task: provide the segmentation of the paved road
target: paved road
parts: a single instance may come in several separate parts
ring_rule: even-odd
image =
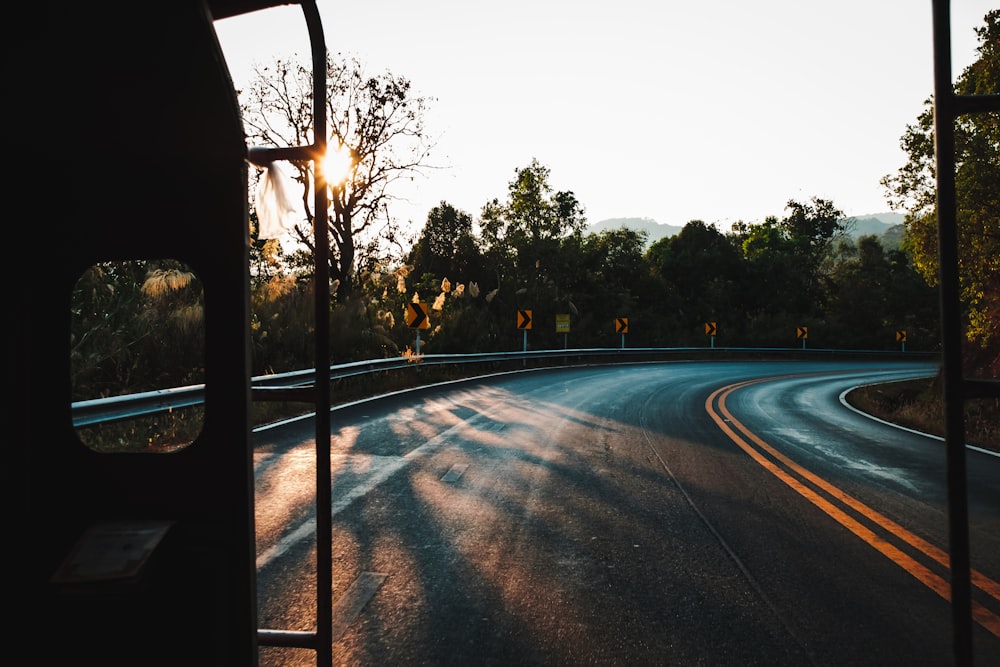
[[[359,404],[333,414],[334,655],[338,665],[940,665],[953,663],[950,608],[947,602],[947,530],[942,443],[886,426],[849,410],[839,399],[844,390],[857,384],[929,373],[927,365],[864,362],[688,362],[576,368],[505,375]],[[258,550],[260,627],[311,631],[314,623],[313,431],[306,421],[256,432]],[[970,517],[978,620],[974,634],[977,665],[1000,664],[1000,459],[970,450]],[[315,665],[311,651],[262,647],[261,665]]]

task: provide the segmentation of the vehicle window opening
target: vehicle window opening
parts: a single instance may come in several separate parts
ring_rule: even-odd
[[[204,293],[198,275],[184,263],[173,259],[104,261],[87,268],[76,281],[71,297],[70,374],[76,435],[85,446],[100,453],[168,453],[190,446],[202,429],[205,411],[201,404],[205,371]],[[141,397],[147,400],[117,404],[104,400],[119,396]],[[193,404],[183,405],[187,396]]]

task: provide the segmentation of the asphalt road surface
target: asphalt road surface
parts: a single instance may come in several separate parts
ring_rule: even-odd
[[[852,386],[934,373],[930,365],[881,362],[732,362],[651,363],[570,368],[499,375],[410,392],[337,409],[332,415],[334,658],[339,665],[951,665],[954,661],[947,552],[948,532],[944,445],[939,440],[892,427],[848,409],[840,397]],[[263,628],[308,631],[315,628],[314,434],[311,420],[298,420],[255,432],[259,626]],[[976,665],[1000,664],[1000,457],[970,448],[968,458]],[[260,665],[315,665],[313,651],[261,646]]]

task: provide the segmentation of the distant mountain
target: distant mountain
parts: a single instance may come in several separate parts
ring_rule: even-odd
[[[597,234],[604,231],[614,230],[625,228],[630,230],[647,232],[646,244],[647,247],[660,239],[673,236],[679,233],[683,227],[656,222],[649,218],[614,218],[604,220],[586,227],[584,232]]]
[[[904,217],[902,214],[892,213],[880,213],[854,217],[847,220],[851,224],[850,235],[855,238],[868,235],[874,235],[880,237],[893,227],[902,224]]]
[[[898,248],[902,234],[902,222],[905,217],[901,214],[888,212],[886,213],[869,214],[847,218],[850,225],[849,235],[855,239],[868,235],[878,236],[886,247]],[[635,231],[642,231],[647,233],[646,247],[661,239],[674,236],[682,230],[682,226],[659,223],[650,218],[613,218],[604,220],[585,227],[585,233],[595,234],[610,230],[625,228]]]

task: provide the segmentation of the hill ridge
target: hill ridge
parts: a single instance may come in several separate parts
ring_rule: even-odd
[[[644,231],[647,235],[647,247],[658,240],[676,235],[683,229],[683,225],[674,225],[660,222],[648,217],[624,217],[605,219],[589,225],[584,229],[585,233],[596,233],[623,228],[635,231]],[[847,217],[846,220],[854,222],[850,232],[851,237],[856,238],[867,235],[881,236],[899,226],[905,217],[901,214],[888,212]]]

